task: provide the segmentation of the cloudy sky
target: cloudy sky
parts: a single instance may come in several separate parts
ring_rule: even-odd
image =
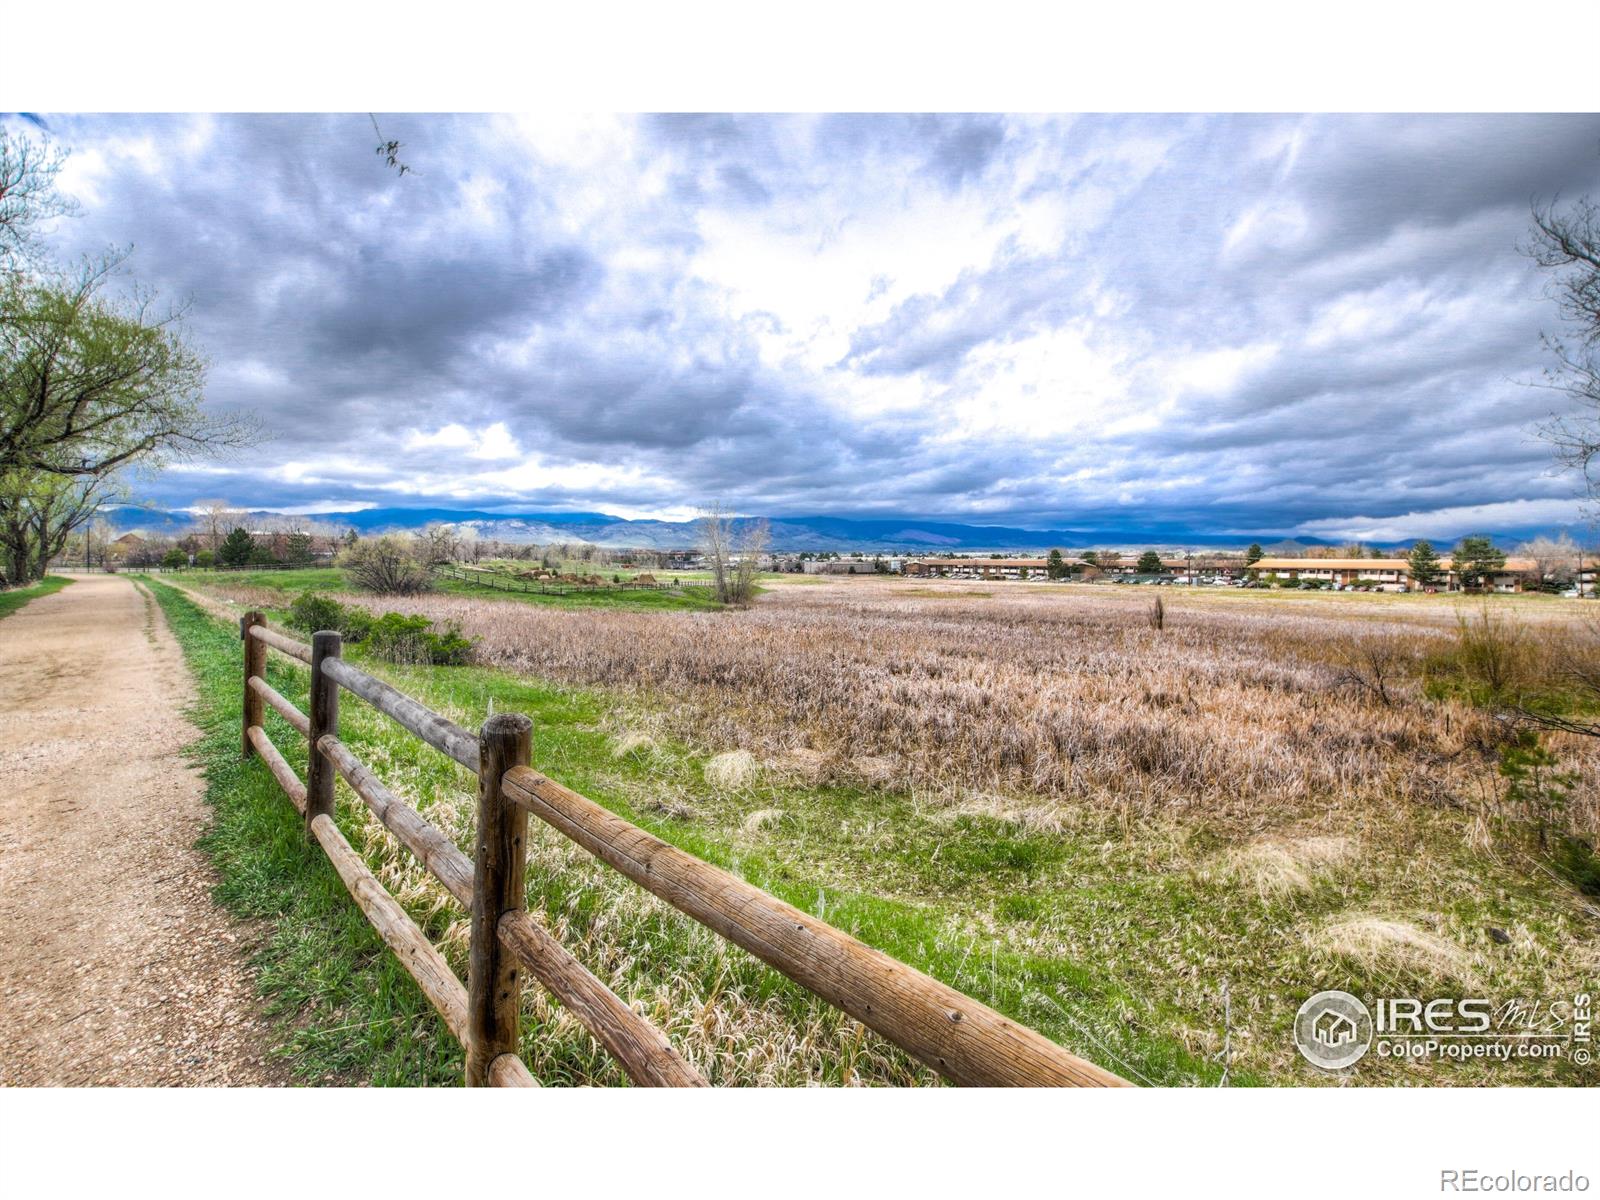
[[[171,508],[216,495],[246,506],[301,510],[403,505],[684,517],[711,500],[763,515],[904,515],[1047,527],[1400,538],[1549,527],[1576,520],[1578,505],[1530,430],[1559,399],[1530,385],[1542,365],[1538,336],[1555,318],[1538,273],[1518,251],[1532,198],[1593,192],[1600,183],[1600,117],[1374,117],[378,117],[413,173],[384,168],[367,114],[326,117],[41,117],[71,157],[62,181],[85,211],[56,232],[63,251],[132,243],[134,276],[190,304],[189,330],[212,359],[208,403],[260,413],[271,440],[239,461],[170,470],[141,491]]]

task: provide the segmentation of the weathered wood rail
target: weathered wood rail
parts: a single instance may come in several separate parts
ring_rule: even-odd
[[[261,612],[241,618],[244,658],[242,747],[245,757],[259,756],[306,822],[307,835],[321,845],[352,897],[466,1050],[468,1086],[537,1086],[519,1054],[522,973],[537,979],[606,1048],[635,1085],[695,1087],[706,1082],[657,1029],[583,966],[526,907],[524,882],[527,818],[537,818],[642,887],[852,1016],[954,1083],[984,1086],[1127,1086],[1125,1081],[954,989],[660,839],[532,768],[532,723],[525,715],[503,714],[487,719],[477,736],[344,660],[338,633],[317,633],[309,646],[268,628]],[[339,691],[348,691],[479,777],[475,856],[471,858],[375,776],[339,738]],[[334,780],[341,780],[470,914],[469,967],[465,984],[344,839],[333,819]],[[299,710],[263,677],[269,648],[311,666],[308,712]],[[267,734],[263,723],[268,707],[308,742],[306,780],[300,780]]]

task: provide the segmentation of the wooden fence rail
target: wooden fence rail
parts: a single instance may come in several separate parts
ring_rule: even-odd
[[[1126,1086],[1126,1082],[973,999],[633,825],[532,768],[532,721],[516,713],[491,717],[476,736],[343,659],[338,633],[317,633],[309,647],[268,628],[260,612],[241,618],[244,659],[243,753],[260,757],[307,823],[307,835],[322,846],[350,894],[465,1048],[468,1086],[537,1086],[519,1055],[522,971],[536,979],[609,1051],[635,1085],[705,1087],[705,1081],[658,1030],[583,966],[525,906],[526,818],[532,815],[652,893],[860,1021],[954,1083],[990,1086]],[[475,859],[382,784],[338,737],[340,689],[350,692],[479,777]],[[351,848],[332,820],[334,779],[342,778],[354,793],[470,914],[468,979],[465,984]],[[308,715],[265,682],[265,655],[269,648],[313,666]],[[301,782],[269,738],[262,723],[268,706],[308,742],[307,779]]]

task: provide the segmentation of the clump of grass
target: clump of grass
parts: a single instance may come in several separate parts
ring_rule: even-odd
[[[741,749],[718,754],[706,764],[704,772],[707,782],[722,791],[737,791],[748,787],[755,778],[758,767],[754,756],[748,751]]]
[[[612,754],[614,758],[622,758],[634,755],[647,756],[652,754],[659,748],[655,738],[648,734],[637,730],[631,730],[616,738],[612,745]]]
[[[1470,984],[1476,983],[1470,954],[1461,946],[1406,921],[1378,915],[1358,915],[1336,921],[1323,929],[1316,939],[1318,947],[1335,956],[1352,961],[1367,969],[1401,973],[1432,982]]]
[[[1265,899],[1309,890],[1318,875],[1348,859],[1355,851],[1355,844],[1350,838],[1338,836],[1313,836],[1296,838],[1263,838],[1234,849],[1227,854],[1226,871],[1231,877],[1254,890]]]
[[[785,819],[786,814],[782,809],[774,808],[766,808],[751,812],[744,820],[741,825],[741,829],[747,834],[754,834],[779,824]]]

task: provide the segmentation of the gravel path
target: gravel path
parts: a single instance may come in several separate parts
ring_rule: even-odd
[[[0,1085],[267,1085],[287,1082],[284,1066],[265,1057],[270,1038],[246,961],[251,935],[210,900],[215,874],[194,843],[209,818],[201,780],[180,753],[199,734],[181,713],[193,689],[180,651],[153,600],[125,578],[81,577],[61,592],[36,600],[0,623]]]

